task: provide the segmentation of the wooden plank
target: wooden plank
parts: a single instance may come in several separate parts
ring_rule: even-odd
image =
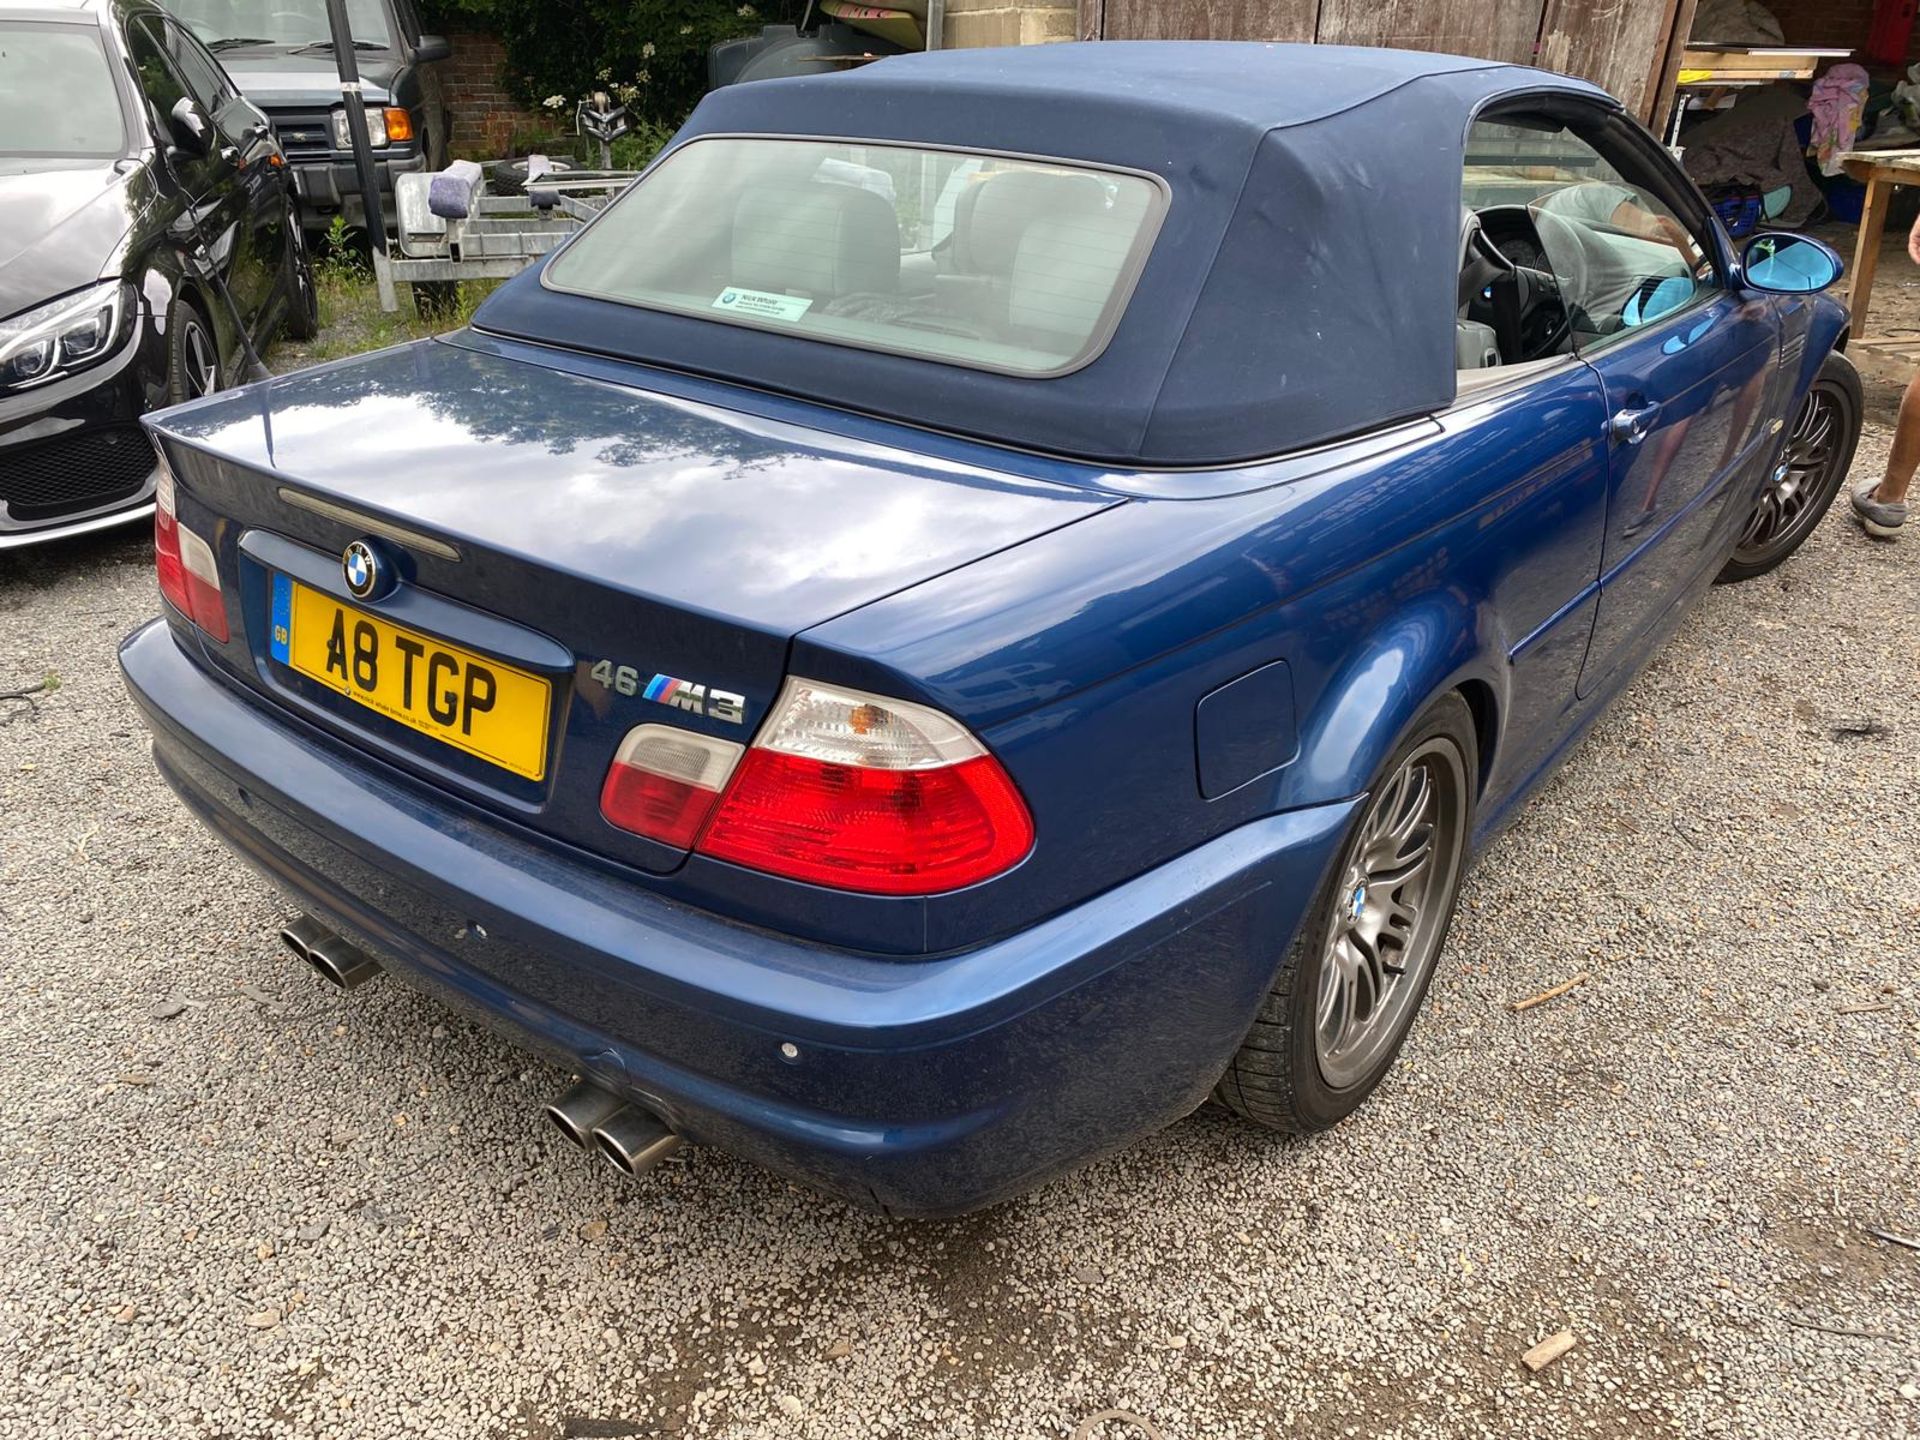
[[[1761,54],[1688,48],[1683,53],[1683,69],[1702,69],[1731,75],[1754,74],[1772,76],[1784,69],[1811,71],[1817,69],[1821,57],[1811,54],[1802,55],[1783,52],[1778,46],[1773,53]]]
[[[1321,0],[1316,38],[1322,43],[1377,45],[1462,54],[1519,64],[1532,64],[1544,0]]]
[[[1697,0],[1674,0],[1665,31],[1665,42],[1654,54],[1654,69],[1650,78],[1651,90],[1647,103],[1639,114],[1655,135],[1664,137],[1676,98],[1676,79],[1683,65],[1683,58],[1697,8]]]
[[[1893,183],[1920,183],[1920,150],[1889,150],[1885,151],[1844,151],[1838,158],[1847,175],[1859,183],[1865,184],[1876,178],[1890,179]]]
[[[1849,299],[1852,337],[1857,338],[1866,336],[1868,311],[1884,229],[1887,206],[1893,187],[1888,181],[1876,178],[1868,183],[1857,238]]]
[[[1649,117],[1655,108],[1652,77],[1657,63],[1665,60],[1675,17],[1671,4],[1625,3],[1621,0],[1548,0],[1540,28],[1539,66],[1586,78],[1612,93],[1636,116]]]
[[[1102,35],[1108,39],[1240,39],[1311,41],[1315,36],[1315,23],[1321,0],[1228,0],[1224,3],[1211,3],[1207,0],[1103,0]],[[1088,6],[1082,1],[1083,34]]]

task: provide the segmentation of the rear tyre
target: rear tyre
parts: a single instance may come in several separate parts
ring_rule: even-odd
[[[287,305],[285,326],[286,336],[297,341],[310,341],[319,334],[320,324],[317,289],[298,209],[290,203],[286,223],[288,237],[282,282]]]
[[[1432,706],[1381,769],[1346,842],[1240,1048],[1216,1087],[1215,1099],[1250,1120],[1270,1128],[1303,1133],[1327,1129],[1357,1108],[1380,1083],[1409,1033],[1427,989],[1455,909],[1471,828],[1478,760],[1473,718],[1463,698],[1451,693]]]
[[[1863,405],[1859,373],[1842,353],[1830,352],[1795,415],[1777,472],[1757,501],[1733,553],[1716,579],[1722,584],[1750,579],[1771,571],[1796,551],[1819,524],[1844,484],[1859,437]]]
[[[178,404],[213,393],[224,387],[226,380],[220,360],[216,335],[211,323],[192,301],[177,298],[170,307],[167,330],[168,361],[167,394],[169,404]]]

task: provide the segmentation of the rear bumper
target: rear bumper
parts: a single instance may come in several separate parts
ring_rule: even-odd
[[[381,958],[390,969],[532,1047],[651,1107],[682,1133],[851,1200],[904,1214],[958,1213],[1007,1197],[1057,1171],[1166,1125],[1199,1104],[1233,1051],[1353,812],[1351,801],[1272,817],[1244,827],[1031,929],[963,954],[923,961],[882,960],[793,941],[673,903],[599,863],[487,822],[264,708],[204,672],[158,621],[131,635],[120,650],[124,677],[150,726],[161,773],[211,830],[311,911]]]

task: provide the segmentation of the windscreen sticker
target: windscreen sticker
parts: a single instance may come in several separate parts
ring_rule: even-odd
[[[753,318],[797,322],[812,305],[812,299],[729,286],[715,299],[710,308]]]

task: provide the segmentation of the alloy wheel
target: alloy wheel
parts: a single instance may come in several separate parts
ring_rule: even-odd
[[[182,365],[182,389],[186,399],[196,399],[218,390],[218,364],[216,348],[211,334],[197,318],[189,317],[184,322],[180,346]]]
[[[1809,521],[1821,496],[1825,494],[1843,450],[1846,420],[1842,402],[1835,389],[1817,383],[1808,393],[1797,414],[1778,467],[1750,517],[1734,553],[1735,561],[1751,561],[1771,550]]]
[[[1467,782],[1459,749],[1442,737],[1418,747],[1376,792],[1349,847],[1323,947],[1316,1011],[1315,1053],[1325,1083],[1337,1089],[1359,1082],[1396,1043],[1421,996],[1444,935],[1464,852]]]

